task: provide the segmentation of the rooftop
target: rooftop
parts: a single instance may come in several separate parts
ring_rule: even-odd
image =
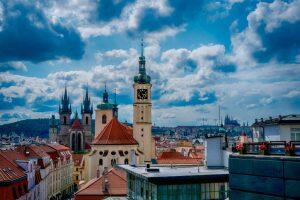
[[[117,165],[122,169],[126,170],[127,172],[135,175],[141,178],[146,179],[151,182],[160,184],[165,182],[163,181],[168,181],[168,182],[172,181],[172,183],[186,181],[198,182],[207,181],[228,181],[229,172],[225,169],[209,169],[203,166],[179,165],[174,166],[168,165],[151,165],[151,169],[157,169],[160,171],[154,172],[146,172],[147,167],[143,165],[139,166],[123,165]]]
[[[94,140],[92,144],[95,145],[138,145],[137,141],[133,138],[132,129],[120,123],[117,118],[113,118],[98,135]]]
[[[3,182],[8,182],[22,179],[26,179],[26,175],[21,168],[11,161],[9,161],[6,157],[10,155],[6,153],[8,152],[0,152],[0,184]]]
[[[260,120],[256,119],[255,118],[255,123],[252,124],[252,126],[261,126],[266,125],[283,124],[299,124],[300,122],[300,115],[292,114],[291,115],[287,115],[283,116],[279,115],[279,116],[274,118],[272,117],[267,118],[269,119],[265,119],[261,118]]]
[[[157,163],[160,164],[192,164],[196,165],[202,163],[199,159],[192,158],[190,157],[184,156],[180,153],[175,151],[171,151],[167,152],[163,152],[157,159]]]
[[[95,178],[86,183],[80,190],[75,193],[75,200],[79,200],[90,199],[89,197],[93,196],[94,197],[117,196],[125,196],[127,195],[126,178],[126,174],[122,171],[118,169],[112,168],[112,169],[108,171],[107,176],[108,185],[108,189],[107,191],[103,191],[104,176],[98,177],[100,178]]]

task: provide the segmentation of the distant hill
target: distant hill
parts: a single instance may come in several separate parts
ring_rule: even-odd
[[[49,127],[50,119],[46,118],[42,119],[29,119],[23,120],[8,124],[0,125],[0,134],[9,134],[14,133],[18,135],[20,135],[23,133],[25,137],[34,137],[38,136],[44,138],[48,138],[49,131]],[[94,125],[95,121],[93,119],[92,121],[92,135],[94,132]],[[57,123],[58,125],[59,121],[57,118]]]

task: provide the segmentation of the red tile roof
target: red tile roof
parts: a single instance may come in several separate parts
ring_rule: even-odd
[[[58,151],[66,151],[70,150],[70,148],[66,146],[59,144],[49,144],[47,145],[54,149]]]
[[[32,145],[25,145],[17,147],[16,151],[17,151],[23,154],[28,157],[39,158],[49,157],[49,156],[40,146]]]
[[[79,119],[78,118],[74,118],[76,119],[74,120],[72,125],[72,129],[77,129],[82,130],[83,128],[83,127]]]
[[[13,163],[6,158],[9,157],[11,153],[12,152],[0,152],[0,182],[13,181],[17,179],[21,179],[27,178],[27,177],[23,170],[20,168],[14,163]]]
[[[80,166],[83,158],[83,154],[72,154],[74,165],[75,166]]]
[[[200,159],[196,159],[184,156],[178,152],[174,151],[169,151],[171,152],[163,152],[157,159],[157,163],[160,164],[201,164],[201,160]]]
[[[136,140],[133,138],[132,129],[120,123],[117,118],[113,118],[98,135],[94,140],[92,144],[97,145],[134,145],[138,144]]]
[[[92,200],[101,199],[105,197],[112,196],[126,196],[127,194],[127,186],[126,173],[123,171],[113,168],[112,169],[108,171],[107,177],[108,181],[108,192],[103,192],[102,187],[103,189],[103,176],[99,178],[95,178],[86,183],[79,191],[75,193],[75,200],[85,200],[87,199]]]
[[[25,156],[25,154],[15,150],[1,150],[0,153],[1,151],[4,155],[8,155],[6,157],[9,161],[14,162],[16,160],[28,160],[28,157]]]

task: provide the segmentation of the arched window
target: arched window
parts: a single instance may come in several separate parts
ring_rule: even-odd
[[[75,151],[75,144],[76,146],[75,139],[75,133],[73,133],[72,136],[71,141],[72,139],[71,143],[71,147],[72,151]]]
[[[116,163],[116,159],[111,159],[111,166],[114,166]]]
[[[88,125],[88,120],[89,122],[88,117],[88,116],[86,116],[86,125]]]
[[[66,123],[67,119],[65,115],[63,118],[63,124],[66,125]]]
[[[107,122],[107,116],[106,115],[102,115],[102,124],[106,124]]]
[[[127,165],[128,165],[129,162],[127,158],[124,160],[124,164]]]
[[[82,146],[81,142],[82,144],[81,133],[78,133],[78,134],[77,138],[78,136],[77,143],[77,150],[79,151],[83,150],[82,149],[81,150]]]
[[[102,166],[103,164],[103,160],[101,159],[99,159],[99,165]]]

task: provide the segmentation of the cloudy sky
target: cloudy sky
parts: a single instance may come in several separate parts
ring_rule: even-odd
[[[200,125],[204,117],[212,124],[218,117],[218,104],[222,115],[229,114],[243,122],[252,123],[255,118],[267,117],[300,112],[300,0],[283,1],[229,0],[218,1],[198,0],[72,0],[35,1],[0,0],[0,124],[28,118],[48,117],[52,114],[57,114],[59,100],[66,83],[70,93],[73,109],[80,107],[85,86],[89,86],[94,106],[100,103],[105,81],[110,92],[117,88],[121,121],[132,121],[132,80],[138,69],[139,44],[142,37],[145,42],[145,51],[147,72],[151,75],[153,87],[153,122],[157,125],[171,126],[180,125]]]

